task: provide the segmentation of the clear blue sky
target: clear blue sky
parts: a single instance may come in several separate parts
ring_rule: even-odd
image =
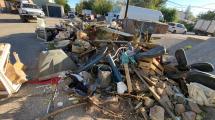
[[[71,8],[75,8],[75,6],[78,2],[79,3],[80,0],[69,0],[69,5],[70,3]]]
[[[199,13],[206,12],[209,10],[215,10],[215,0],[168,0],[167,5],[167,7],[175,8],[182,11],[185,11],[188,5],[189,6],[190,4],[191,8],[191,12],[193,12],[193,13],[196,17]],[[81,1],[79,0],[69,0],[69,3],[73,9],[75,7],[76,3],[78,3]]]

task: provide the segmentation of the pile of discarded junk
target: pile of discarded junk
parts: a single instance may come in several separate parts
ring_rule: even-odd
[[[57,86],[62,82],[66,82],[65,91],[78,97],[79,101],[73,105],[55,111],[48,114],[42,119],[46,119],[59,113],[75,107],[86,106],[91,115],[100,116],[113,119],[141,119],[164,120],[168,119],[179,120],[193,120],[197,119],[200,120],[204,117],[200,106],[215,106],[215,76],[208,73],[214,70],[213,64],[207,63],[197,63],[189,65],[187,61],[185,50],[180,49],[175,52],[175,57],[177,61],[177,65],[172,65],[170,61],[165,61],[166,49],[162,46],[151,43],[150,38],[154,31],[159,31],[157,27],[162,28],[161,31],[166,29],[165,25],[156,23],[140,23],[129,20],[112,22],[110,26],[103,22],[84,22],[77,18],[68,21],[64,21],[54,27],[48,27],[44,25],[37,28],[36,33],[39,38],[44,40],[48,47],[48,51],[42,51],[39,57],[39,73],[37,77],[40,82],[52,81]]]

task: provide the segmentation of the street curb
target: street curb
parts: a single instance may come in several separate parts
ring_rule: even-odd
[[[194,37],[187,37],[187,39],[192,40],[197,40],[201,41],[204,40],[205,41],[207,39],[203,39]]]

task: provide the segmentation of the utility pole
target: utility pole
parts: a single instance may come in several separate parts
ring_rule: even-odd
[[[127,18],[128,7],[129,5],[129,0],[127,0],[126,8],[125,13],[124,19],[125,18]]]

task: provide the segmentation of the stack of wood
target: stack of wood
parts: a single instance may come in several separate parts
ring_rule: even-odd
[[[163,75],[164,68],[162,66],[155,58],[145,58],[143,59],[138,62],[138,67],[141,68],[141,69],[144,73],[149,74],[154,76],[155,75],[161,75],[159,76]]]
[[[9,58],[10,54],[10,50],[11,46],[10,44],[0,44],[0,95],[5,95],[9,94],[9,95],[18,91],[22,83],[26,82],[27,80],[26,75],[24,71],[25,66],[24,65],[20,60],[18,54],[14,52],[13,54],[16,61],[14,64],[11,63]]]

